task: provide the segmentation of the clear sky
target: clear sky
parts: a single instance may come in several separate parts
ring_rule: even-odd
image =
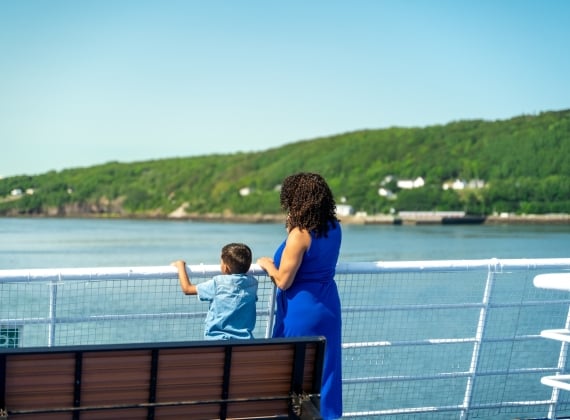
[[[425,126],[466,119],[502,120],[518,115],[570,108],[570,0],[294,0],[280,1],[256,0],[0,0],[0,176],[32,175],[54,170],[96,165],[112,161],[130,162],[171,157],[268,150],[288,143],[356,130],[404,126]]]

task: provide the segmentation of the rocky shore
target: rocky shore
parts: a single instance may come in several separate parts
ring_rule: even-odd
[[[492,215],[486,217],[485,224],[570,224],[570,214],[546,214],[544,215]]]
[[[343,224],[359,224],[364,225],[383,224],[385,225],[418,224],[530,224],[570,224],[570,214],[525,215],[493,215],[475,220],[466,217],[463,222],[460,220],[454,221],[453,223],[445,222],[443,217],[436,217],[429,219],[403,219],[396,215],[384,215],[361,215],[339,216]],[[172,219],[192,220],[210,222],[253,223],[285,223],[285,215],[258,214],[244,215],[213,213],[211,214],[199,214],[171,215],[167,218]]]
[[[402,218],[398,216],[383,215],[367,216],[346,216],[340,217],[344,224],[407,224],[411,225],[434,224],[529,224],[570,224],[570,215],[566,214],[528,215],[512,215],[492,215],[484,217],[470,217],[458,218],[452,221],[443,217],[438,216],[419,218]]]
[[[389,225],[468,224],[527,224],[566,225],[570,224],[570,214],[521,215],[507,214],[483,216],[466,216],[462,218],[451,218],[439,215],[406,216],[381,214],[373,215],[339,215],[339,219],[345,224],[376,225]],[[54,211],[31,215],[7,214],[3,217],[33,217],[38,218],[45,217],[66,218],[137,219],[187,220],[218,223],[285,223],[285,214],[234,214],[230,212],[218,213],[187,213],[183,211],[176,211],[166,215],[159,212],[140,214],[130,214],[123,211],[78,211],[76,209],[65,211]]]

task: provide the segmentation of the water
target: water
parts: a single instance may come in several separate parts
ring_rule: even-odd
[[[278,223],[262,224],[218,223],[160,220],[55,219],[39,218],[0,218],[0,269],[78,267],[132,266],[167,265],[175,259],[184,259],[190,264],[218,264],[221,246],[229,242],[245,242],[252,248],[255,258],[264,255],[271,256],[285,234],[284,226]],[[340,261],[388,261],[507,258],[570,258],[570,225],[425,225],[421,226],[365,225],[344,225]]]
[[[283,224],[206,223],[189,221],[19,218],[0,218],[0,269],[168,265],[170,261],[181,258],[192,264],[218,264],[220,248],[227,242],[246,242],[252,247],[255,257],[271,254],[285,235]],[[421,226],[363,225],[344,225],[340,261],[398,261],[454,259],[569,258],[570,225],[425,225]],[[344,306],[374,306],[380,302],[389,305],[467,303],[480,302],[485,279],[480,273],[462,273],[460,283],[454,273],[416,276],[384,274],[381,282],[375,283],[364,277],[345,276],[339,283]],[[380,314],[355,312],[343,314],[344,342],[423,340],[433,338],[474,337],[479,315],[479,307],[467,307],[462,310],[445,310],[387,311]],[[98,284],[71,282],[59,287],[58,307],[59,315],[65,317],[139,313],[142,305],[148,313],[203,311],[207,308],[180,294],[176,280],[164,288],[145,282],[145,286],[164,294],[148,299],[146,288],[124,281],[110,295]],[[346,350],[344,374],[347,379],[373,376],[467,371],[471,358],[472,346],[469,342],[445,347],[445,357],[440,346],[380,347]],[[412,407],[433,404],[452,405],[462,401],[465,385],[465,378],[451,378],[432,382],[417,381],[403,387],[399,382],[347,386],[345,407],[347,411],[400,407]],[[57,327],[58,340],[68,334],[86,342],[131,342],[140,339],[130,335],[143,331],[158,341],[168,341],[174,336],[181,340],[191,333],[194,340],[201,337],[202,318],[182,318],[168,325],[162,320],[139,320],[136,327],[124,321],[102,322],[94,329],[86,324],[62,324]],[[489,317],[489,335],[498,337],[537,332],[544,328],[555,326],[566,318],[566,305],[553,317],[558,308],[531,307],[523,309],[515,307],[497,308]],[[525,342],[488,343],[482,350],[485,365],[482,369],[491,371],[513,367],[555,366],[559,345],[546,341],[528,344],[524,349],[513,352],[510,347],[523,346]],[[550,390],[540,384],[540,374],[481,378],[478,386],[492,391],[476,391],[482,402],[495,400],[489,394],[503,391],[505,400],[548,399]],[[4,297],[12,305],[0,305],[0,317],[17,318],[11,311],[16,306],[32,311],[28,316],[35,318],[45,317],[48,289],[17,284],[13,293]],[[526,299],[533,300],[541,292],[527,287],[529,280],[515,274],[503,274],[495,289],[496,299],[505,298],[510,302]],[[35,338],[28,336],[37,329],[38,341],[46,337],[45,326],[27,325],[25,341],[33,344]],[[507,413],[500,416],[491,415],[480,418],[511,419],[515,416]],[[381,317],[381,322],[372,322],[370,317]],[[456,413],[450,413],[448,418],[456,418]]]

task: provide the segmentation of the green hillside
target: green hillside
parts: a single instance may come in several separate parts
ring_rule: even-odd
[[[213,155],[126,163],[113,162],[92,167],[49,172],[41,175],[11,177],[0,180],[0,215],[40,214],[61,215],[97,214],[115,216],[165,216],[182,206],[190,213],[280,214],[277,186],[286,175],[299,171],[318,171],[328,180],[339,204],[342,198],[356,210],[370,214],[387,213],[391,210],[461,210],[476,214],[489,214],[496,212],[533,213],[570,213],[570,109],[497,121],[469,120],[422,128],[394,128],[358,131],[293,143],[261,152]],[[443,183],[456,180],[484,180],[484,188],[442,189]],[[397,180],[422,178],[426,181],[422,188],[404,189],[397,187]],[[379,196],[381,186],[393,193],[393,197]],[[240,195],[241,188],[249,188],[249,195]]]

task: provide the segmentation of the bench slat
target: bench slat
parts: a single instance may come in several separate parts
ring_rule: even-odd
[[[269,339],[195,342],[29,349],[8,349],[0,351],[0,399],[0,410],[4,409],[11,419],[73,419],[92,419],[119,418],[123,419],[170,418],[286,418],[294,417],[290,410],[292,391],[313,396],[318,402],[325,344],[324,337]]]

